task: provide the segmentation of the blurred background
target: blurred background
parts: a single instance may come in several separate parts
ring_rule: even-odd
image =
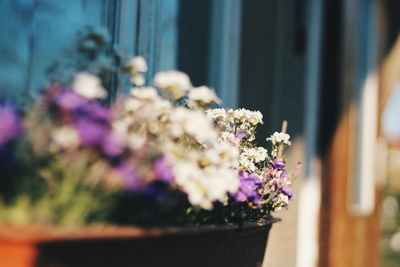
[[[283,220],[273,227],[266,253],[264,267],[312,267],[400,266],[400,19],[400,1],[393,0],[70,0],[0,0],[0,98],[7,98],[18,103],[29,102],[48,81],[51,68],[67,59],[77,34],[86,27],[108,32],[112,47],[119,47],[129,54],[145,56],[149,63],[149,78],[158,70],[179,69],[188,73],[196,86],[206,84],[215,88],[227,107],[241,107],[262,111],[265,124],[259,129],[260,143],[274,131],[279,129],[283,120],[288,120],[293,144],[288,156],[288,166],[292,166],[296,197],[289,208],[275,214]],[[121,94],[114,82],[109,85],[114,95]],[[300,171],[295,168],[298,161],[304,163]]]

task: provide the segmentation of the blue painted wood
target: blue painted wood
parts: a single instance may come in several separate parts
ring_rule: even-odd
[[[70,1],[36,0],[9,0],[0,2],[0,15],[2,19],[0,26],[0,50],[1,54],[0,75],[0,97],[10,97],[20,102],[26,101],[34,96],[47,82],[46,69],[56,60],[68,55],[64,53],[65,49],[72,44],[76,33],[84,27],[89,25],[95,27],[104,26],[104,17],[106,13],[104,6],[107,1],[82,0]]]
[[[225,106],[235,108],[238,104],[238,82],[239,72],[240,50],[241,24],[241,10],[242,0],[221,0],[219,1],[212,1],[212,15],[211,38],[209,60],[209,84],[216,89],[217,92],[222,99]]]
[[[77,32],[88,26],[108,29],[113,45],[117,46],[132,56],[136,54],[144,56],[149,61],[149,70],[148,77],[152,77],[157,70],[176,68],[177,56],[177,21],[179,0],[78,0],[62,1],[46,0],[5,0],[0,2],[0,15],[2,19],[0,26],[0,97],[12,98],[20,102],[26,101],[34,97],[41,88],[49,81],[45,71],[56,61],[69,56],[64,52],[68,49],[73,49],[74,39]],[[118,77],[113,77],[114,81]]]
[[[135,49],[136,37],[136,33],[138,14],[138,0],[121,0],[120,11],[119,34],[119,39],[118,41],[120,48],[133,55]]]
[[[156,71],[156,67],[158,64],[158,57],[157,44],[161,36],[158,34],[160,25],[159,21],[161,9],[160,7],[162,1],[158,0],[139,0],[138,13],[138,25],[136,49],[136,54],[144,57],[148,62],[148,72],[145,79],[149,81]]]
[[[31,48],[33,27],[32,23],[34,15],[34,1],[0,1],[0,14],[1,18],[0,29],[0,97],[4,97],[8,96],[15,99],[20,95],[25,94],[24,88],[28,87],[27,79],[26,78],[29,73],[29,68],[31,61]]]
[[[323,13],[324,3],[319,0],[308,0],[307,29],[306,67],[305,92],[305,113],[304,138],[306,146],[305,165],[305,179],[312,179],[313,175],[315,162],[314,159],[317,153],[317,137],[318,131],[317,127],[319,119],[319,114],[318,110],[319,104],[319,98],[320,74],[322,37]]]
[[[168,70],[177,68],[178,56],[178,26],[179,6],[180,0],[170,0],[162,2],[161,23],[161,35],[159,45],[160,54],[158,70]]]
[[[139,0],[138,11],[138,22],[136,42],[136,54],[145,57],[147,60],[149,69],[146,77],[149,82],[157,71],[176,68],[177,63],[177,40],[178,36],[177,29],[178,4],[179,0],[162,1],[164,0]]]

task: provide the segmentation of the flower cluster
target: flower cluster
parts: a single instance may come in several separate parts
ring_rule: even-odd
[[[235,221],[237,207],[256,215],[247,219],[260,219],[269,216],[271,212],[287,205],[293,194],[289,187],[288,173],[285,169],[283,150],[290,142],[287,133],[275,133],[268,139],[272,144],[271,154],[263,147],[254,145],[257,124],[263,123],[261,112],[242,109],[209,109],[213,105],[221,104],[214,90],[205,86],[193,87],[188,76],[180,71],[157,72],[151,86],[145,79],[147,64],[143,58],[135,57],[125,64],[133,85],[128,96],[118,97],[108,106],[103,99],[109,95],[101,79],[87,71],[77,73],[69,85],[53,84],[41,94],[37,102],[22,116],[9,106],[0,106],[0,157],[4,147],[12,147],[21,168],[9,171],[0,182],[0,220],[16,222],[39,222],[67,224],[87,223],[97,221],[116,223],[143,223],[153,211],[153,219],[189,222],[185,218],[199,212],[208,212],[221,210],[220,214],[227,214],[223,221]],[[26,211],[21,218],[20,207]],[[211,218],[202,222],[213,222]],[[5,165],[0,162],[0,170]]]
[[[235,145],[239,151],[239,164],[238,168],[240,180],[239,191],[232,197],[239,202],[246,202],[252,209],[258,209],[263,212],[267,211],[266,216],[272,211],[277,210],[288,205],[289,199],[293,198],[293,193],[289,187],[290,183],[288,173],[285,169],[283,154],[285,147],[291,144],[289,140],[290,136],[288,134],[275,132],[272,136],[265,140],[272,142],[272,149],[270,154],[266,148],[254,144],[257,125],[263,123],[262,114],[257,111],[250,111],[245,109],[227,110],[219,108],[215,109],[207,110],[207,114],[214,120],[216,127],[220,131],[219,140],[222,143],[227,143]]]
[[[162,179],[165,172],[153,173],[148,171],[148,165],[153,159],[157,160],[162,159],[162,166],[170,166],[166,172],[170,173],[168,182],[182,191],[186,193],[191,204],[206,209],[211,209],[214,201],[224,202],[227,198],[227,194],[237,192],[238,182],[236,170],[231,167],[231,162],[237,160],[238,152],[233,145],[223,145],[218,142],[218,132],[214,129],[212,121],[204,112],[175,106],[171,102],[160,96],[154,87],[134,87],[131,92],[131,96],[121,101],[123,108],[119,111],[120,115],[114,122],[114,127],[120,134],[125,136],[134,155],[139,155],[143,159],[133,161],[135,168],[140,174],[141,180],[145,184],[151,181]],[[167,82],[174,83],[175,74],[170,78],[164,73],[163,83],[156,79],[158,86],[168,87]],[[184,92],[183,87],[181,91],[177,90],[173,92],[180,94]],[[139,165],[134,162],[141,162]]]

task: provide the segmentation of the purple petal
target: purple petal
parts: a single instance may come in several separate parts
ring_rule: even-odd
[[[108,127],[106,127],[106,125],[85,119],[79,119],[75,124],[75,128],[77,131],[80,137],[81,143],[83,146],[98,145],[102,144],[104,138],[105,138],[109,131]]]
[[[58,96],[56,100],[57,103],[63,110],[68,111],[72,111],[77,109],[81,107],[86,103],[88,102],[88,100],[72,91],[73,90],[63,90]]]
[[[106,123],[110,123],[112,118],[112,113],[110,109],[101,105],[95,101],[89,101],[79,109],[79,111],[78,115],[81,116],[89,117],[90,119]]]
[[[123,153],[125,149],[125,145],[123,139],[123,137],[117,133],[113,131],[110,131],[105,137],[102,141],[102,149],[104,153],[108,156],[113,157],[118,156]]]
[[[289,187],[288,186],[284,186],[281,188],[281,192],[288,196],[290,200],[291,199],[295,196],[294,195],[293,190]]]
[[[269,166],[270,165],[274,168],[278,170],[283,170],[285,168],[285,164],[283,162],[276,160],[273,162],[269,162]]]
[[[262,184],[262,183],[260,179],[257,175],[253,174],[249,174],[245,172],[241,171],[239,174],[240,181],[239,188],[238,192],[236,193],[234,197],[238,202],[242,202],[247,200],[252,201],[256,204],[258,204],[261,197],[261,196],[257,191],[257,190]]]
[[[126,162],[122,162],[116,169],[117,173],[119,174],[124,185],[127,187],[128,191],[132,192],[137,190],[138,189],[140,184],[137,173],[136,172],[134,167],[130,164]]]
[[[245,132],[240,130],[236,132],[235,137],[236,138],[240,140],[246,136]]]
[[[0,105],[0,145],[2,145],[11,140],[16,138],[21,134],[22,130],[22,124],[20,119],[16,112],[10,107],[5,106],[1,107]]]
[[[157,177],[156,178],[160,180],[168,183],[173,181],[174,179],[172,165],[167,162],[164,156],[159,156],[155,161],[153,166],[155,173]]]

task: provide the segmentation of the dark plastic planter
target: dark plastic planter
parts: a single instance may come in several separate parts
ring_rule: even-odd
[[[247,223],[239,230],[237,226],[233,225],[156,229],[124,228],[81,229],[79,233],[75,232],[59,234],[53,231],[31,230],[25,234],[23,230],[13,234],[15,229],[9,230],[5,233],[4,226],[0,234],[0,267],[88,267],[92,266],[99,267],[140,266],[147,267],[160,266],[183,267],[209,266],[244,267],[256,267],[262,264],[267,243],[269,231],[276,219],[272,219],[263,224]]]

